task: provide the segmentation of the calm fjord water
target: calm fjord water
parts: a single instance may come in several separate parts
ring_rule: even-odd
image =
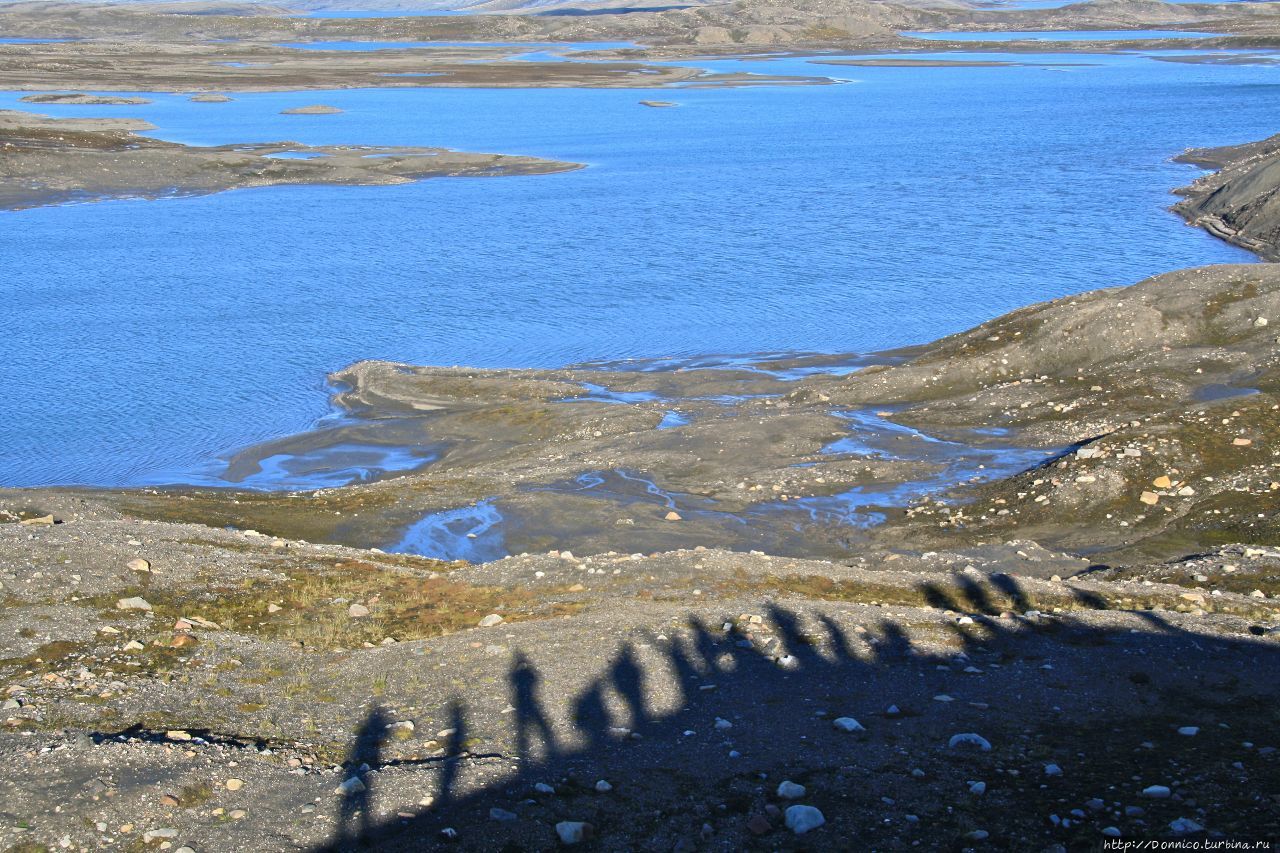
[[[236,95],[232,104],[198,104],[163,94],[144,107],[40,107],[56,115],[130,115],[150,119],[165,138],[203,144],[288,139],[309,143],[419,144],[538,155],[587,163],[585,171],[543,177],[435,180],[405,186],[266,188],[188,199],[100,203],[0,214],[0,381],[8,411],[0,426],[0,484],[176,482],[208,470],[220,455],[253,442],[306,428],[327,411],[324,374],[362,357],[483,366],[557,366],[590,359],[783,350],[867,351],[933,339],[1031,302],[1196,264],[1250,259],[1167,214],[1168,190],[1197,174],[1167,159],[1184,147],[1252,140],[1278,131],[1280,89],[1272,67],[1173,65],[1136,56],[1071,56],[1061,61],[1101,63],[1082,68],[834,68],[793,60],[722,65],[775,73],[830,74],[858,81],[839,86],[708,90],[384,90]],[[346,110],[335,116],[279,116],[281,108],[327,102]],[[645,97],[679,101],[676,110],[639,107]],[[0,107],[19,107],[16,94],[4,94]]]

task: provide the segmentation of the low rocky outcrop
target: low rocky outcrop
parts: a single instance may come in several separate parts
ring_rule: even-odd
[[[1175,159],[1216,171],[1177,191],[1184,199],[1172,208],[1191,223],[1204,228],[1215,236],[1242,247],[1272,261],[1280,260],[1280,134],[1261,141],[1240,145],[1191,150]]]

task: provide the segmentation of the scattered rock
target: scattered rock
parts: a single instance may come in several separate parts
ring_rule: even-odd
[[[144,599],[140,597],[131,597],[118,600],[116,604],[116,608],[122,610],[139,610],[149,612],[153,610],[152,605]]]
[[[820,810],[815,807],[806,805],[794,805],[787,808],[785,812],[785,826],[797,835],[802,835],[825,824],[825,818]]]
[[[482,618],[478,623],[478,627],[483,628],[487,628],[496,626],[500,624],[504,621],[504,617],[495,613],[491,613]]]
[[[556,834],[564,845],[575,845],[591,837],[591,824],[580,821],[561,821],[555,825]]]
[[[992,747],[989,741],[983,737],[975,733],[960,733],[951,737],[948,743],[948,748],[967,747],[972,747],[982,751],[990,751]]]
[[[806,793],[806,788],[802,785],[793,782],[789,780],[783,780],[776,789],[776,793],[779,798],[793,800],[804,797]]]
[[[866,730],[856,719],[849,717],[840,717],[833,720],[833,727],[840,731],[847,732],[865,732]]]

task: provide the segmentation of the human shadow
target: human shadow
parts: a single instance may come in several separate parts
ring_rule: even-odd
[[[772,605],[756,616],[690,617],[676,630],[637,629],[570,695],[560,695],[526,652],[515,648],[508,676],[513,705],[511,762],[497,775],[473,772],[479,760],[468,751],[467,712],[460,699],[448,706],[450,734],[445,754],[421,769],[432,774],[437,794],[429,808],[369,824],[370,791],[340,803],[339,832],[320,850],[385,849],[551,850],[585,823],[611,833],[604,849],[694,849],[702,842],[672,841],[677,831],[705,840],[707,831],[727,833],[712,849],[789,849],[803,843],[784,829],[783,802],[771,792],[781,778],[828,780],[817,789],[848,788],[840,797],[827,790],[818,799],[833,834],[802,836],[810,849],[851,849],[847,833],[895,813],[878,787],[888,766],[909,780],[899,744],[915,743],[933,762],[919,802],[951,836],[933,836],[899,819],[896,825],[927,847],[951,847],[979,818],[966,780],[1015,759],[1011,744],[1030,744],[1063,762],[1084,760],[1072,728],[1040,716],[1082,714],[1106,722],[1096,739],[1113,730],[1152,740],[1167,737],[1165,715],[1190,707],[1234,721],[1237,700],[1202,707],[1203,696],[1176,698],[1203,686],[1200,670],[1219,666],[1229,652],[1250,677],[1231,687],[1263,703],[1280,700],[1280,647],[1244,634],[1222,647],[1154,612],[1128,613],[1121,623],[1072,613],[1039,613],[1017,579],[1006,575],[921,584],[917,591],[934,609],[926,626],[855,604],[808,602],[802,610]],[[1039,808],[1040,785],[1010,786],[992,804],[1001,820],[1012,820]],[[998,743],[994,755],[951,756],[950,735],[980,730]],[[1016,847],[1036,832],[1041,847],[1057,842],[1038,815],[1000,843]],[[377,766],[378,753],[358,734],[347,764]],[[1100,595],[1063,592],[1082,612],[1108,607]],[[375,709],[359,732],[370,735],[386,724]],[[1179,667],[1152,665],[1177,659]],[[1006,708],[998,719],[988,708]]]
[[[383,742],[390,720],[380,704],[374,703],[357,729],[343,767],[346,778],[339,786],[339,798],[336,835],[339,845],[366,844],[373,834],[372,803],[372,784],[365,775],[369,770],[380,766]]]

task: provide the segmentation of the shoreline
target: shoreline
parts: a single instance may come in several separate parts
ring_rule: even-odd
[[[53,118],[35,113],[0,110],[0,138],[5,159],[0,169],[0,210],[14,211],[73,202],[205,195],[240,188],[311,184],[350,185],[389,185],[440,177],[490,177],[563,173],[584,167],[580,164],[510,155],[468,153],[439,148],[372,146],[312,146],[291,142],[242,143],[217,146],[191,146],[141,135],[155,127],[137,119],[97,119]]]

